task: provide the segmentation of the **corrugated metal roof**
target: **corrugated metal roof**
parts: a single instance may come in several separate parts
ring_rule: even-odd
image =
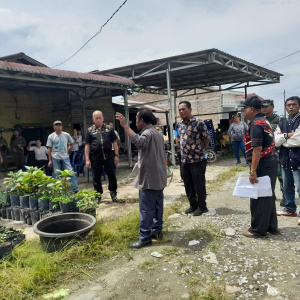
[[[155,105],[150,105],[144,102],[132,101],[128,100],[128,106],[134,106],[138,104],[144,104],[135,108],[138,108],[136,109],[142,108],[146,108],[153,111],[160,112],[167,112],[170,110],[166,109],[165,109]],[[113,104],[120,105],[124,106],[124,99],[120,98],[118,99],[113,99],[112,102]]]
[[[68,71],[48,68],[46,67],[41,67],[22,64],[11,62],[4,61],[0,61],[0,69],[9,72],[20,72],[39,75],[43,75],[62,78],[76,79],[89,80],[96,81],[104,83],[111,83],[123,85],[131,87],[135,85],[133,81],[129,79],[113,77],[88,73],[81,73],[73,71]]]

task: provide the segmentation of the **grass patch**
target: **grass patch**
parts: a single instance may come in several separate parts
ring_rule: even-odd
[[[217,239],[221,237],[222,235],[221,230],[215,225],[211,223],[201,223],[198,228],[191,229],[188,236],[190,238],[188,239],[193,239],[197,240],[204,237]]]
[[[129,258],[128,249],[129,242],[137,237],[139,224],[139,215],[136,210],[115,219],[104,220],[105,222],[98,222],[85,242],[81,242],[69,249],[63,251],[51,253],[45,253],[42,249],[38,240],[28,241],[14,249],[12,253],[0,262],[1,273],[0,274],[0,299],[14,300],[33,299],[43,294],[53,291],[57,286],[63,282],[66,284],[77,276],[84,274],[89,277],[93,278],[93,273],[88,267],[94,260],[118,255],[122,255]]]
[[[211,180],[207,181],[206,188],[208,192],[212,192],[217,191],[219,190],[222,183],[223,182],[231,179],[236,176],[237,173],[240,172],[247,170],[250,167],[244,166],[246,167],[237,166],[229,168],[229,171],[223,172],[217,175],[217,177],[213,180]]]
[[[154,259],[150,259],[152,260],[146,260],[142,263],[137,266],[140,268],[146,270],[152,270],[155,263]]]

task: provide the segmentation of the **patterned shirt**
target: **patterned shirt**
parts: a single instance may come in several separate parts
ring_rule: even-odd
[[[239,124],[235,122],[233,122],[230,126],[228,130],[228,133],[232,141],[243,141],[244,134],[247,132],[248,128],[247,124],[245,122],[241,121]]]
[[[244,142],[246,150],[246,156],[248,161],[252,161],[253,147],[260,146],[262,147],[261,155],[261,159],[265,159],[274,156],[274,150],[275,144],[273,131],[269,123],[266,119],[262,113],[258,113],[250,122],[248,132],[244,136]]]
[[[189,120],[178,123],[177,128],[180,138],[181,162],[185,164],[198,162],[203,160],[204,156],[204,141],[209,137],[207,128],[203,120],[197,119],[192,115]]]
[[[108,125],[104,125],[100,128],[99,128],[95,125],[91,125],[93,126],[89,127],[86,136],[86,140],[85,140],[87,144],[90,144],[90,158],[96,160],[106,160],[106,159],[114,157],[114,152],[112,149],[112,143],[116,141],[117,137],[112,127]]]

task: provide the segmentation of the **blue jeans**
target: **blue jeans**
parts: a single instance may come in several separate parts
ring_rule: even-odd
[[[151,239],[151,228],[154,232],[158,232],[162,231],[163,225],[162,227],[163,221],[163,190],[153,190],[147,189],[149,190],[143,190],[139,191],[139,196],[140,218],[140,222],[139,231],[140,235],[139,240],[147,240]]]
[[[241,152],[242,151],[245,158],[246,160],[245,146],[243,141],[232,141],[233,146],[234,150],[234,153],[238,163],[240,162],[240,156],[239,151],[241,148]]]
[[[295,203],[295,185],[296,187],[297,194],[300,195],[300,170],[292,171],[288,169],[282,168],[283,189],[283,193],[285,198],[286,203],[285,206],[286,208],[294,213],[296,212],[297,207]]]
[[[61,170],[62,171],[68,169],[66,170],[71,170],[72,168],[69,158],[60,160],[56,159],[52,157],[52,161],[53,167],[54,177],[57,179],[59,179],[59,174],[57,171],[57,170]],[[78,188],[76,175],[70,178],[71,187],[73,192],[77,192],[79,190]]]

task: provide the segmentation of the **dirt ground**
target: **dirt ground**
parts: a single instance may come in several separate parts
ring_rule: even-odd
[[[209,192],[207,199],[209,213],[196,217],[181,213],[170,216],[168,222],[163,241],[154,241],[152,246],[136,250],[128,249],[128,258],[122,258],[111,259],[102,264],[95,262],[94,266],[87,266],[86,272],[90,275],[60,287],[70,289],[70,295],[63,299],[71,300],[144,299],[201,299],[198,295],[207,289],[224,288],[233,299],[299,299],[300,235],[300,228],[297,224],[298,218],[284,217],[278,217],[280,235],[269,235],[265,238],[257,239],[246,238],[241,234],[250,226],[249,199],[233,198],[232,193],[238,176],[247,176],[248,168],[234,176]],[[138,203],[128,204],[111,202],[105,180],[103,199],[99,207],[99,218],[125,213],[134,206],[138,207]],[[118,170],[118,198],[123,199],[138,199],[138,192],[132,186],[121,181],[129,175],[130,170],[124,160]],[[179,169],[172,169],[174,175],[171,183],[165,190],[165,207],[185,193],[183,184],[179,182]],[[225,172],[235,165],[235,159],[219,158],[215,164],[209,164],[207,168],[207,181],[215,179],[218,174]],[[81,187],[91,187],[91,182],[87,184],[87,177],[80,177],[79,182]],[[277,185],[276,198],[277,209],[282,196]],[[29,226],[25,232],[29,238],[35,236]],[[163,255],[159,258],[151,256],[154,251]],[[189,207],[187,202],[182,211]],[[10,222],[13,227],[18,222]],[[221,299],[217,297],[207,299]]]

